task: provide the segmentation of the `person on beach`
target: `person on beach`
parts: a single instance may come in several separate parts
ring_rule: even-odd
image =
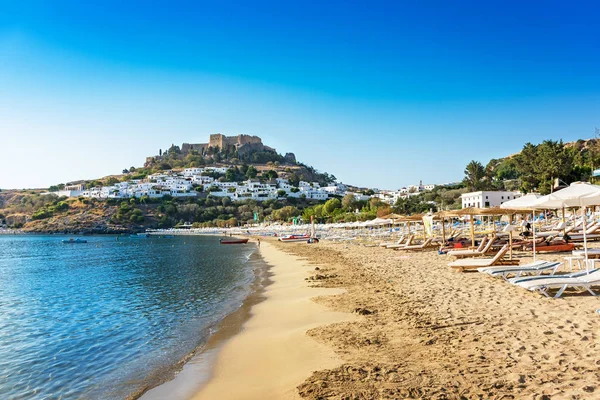
[[[257,245],[260,249],[260,238],[258,238],[257,241]]]

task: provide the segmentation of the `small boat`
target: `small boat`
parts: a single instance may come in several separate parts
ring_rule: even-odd
[[[76,238],[78,239],[69,238],[71,239],[66,239],[62,240],[62,243],[68,243],[66,244],[77,243],[87,243],[87,240]]]
[[[150,236],[149,234],[145,233],[138,233],[136,234],[130,234],[129,238],[149,238]]]
[[[306,234],[299,235],[297,234],[290,234],[292,235],[287,235],[279,238],[278,240],[284,242],[302,242],[307,241],[312,238],[311,237],[310,235]]]
[[[245,244],[250,240],[247,238],[241,238],[243,239],[237,238],[223,238],[225,239],[220,239],[220,244]]]

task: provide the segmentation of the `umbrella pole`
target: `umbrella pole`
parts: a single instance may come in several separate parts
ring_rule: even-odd
[[[535,220],[534,222],[535,216],[535,209],[534,212],[532,214],[532,224],[533,236],[532,234],[533,242],[533,257],[534,263],[536,260],[536,247],[535,228]]]
[[[472,247],[475,247],[475,241],[474,224],[474,216],[472,215],[470,215],[471,225],[471,231]]]
[[[588,254],[586,230],[587,230],[586,223],[586,211],[584,206],[582,206],[581,211],[582,209],[583,221],[583,229],[584,249],[584,254],[586,269],[587,273],[589,274]]]
[[[512,237],[512,224],[513,216],[512,213],[509,217],[509,227],[511,228],[509,231],[509,258],[511,261],[513,256]]]
[[[447,242],[446,241],[445,224],[445,219],[446,218],[442,217],[442,227],[443,243]]]
[[[565,213],[565,207],[563,206],[562,210],[562,214],[563,232],[563,239],[566,235],[566,230]]]

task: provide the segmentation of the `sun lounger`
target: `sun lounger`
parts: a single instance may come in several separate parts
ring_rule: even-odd
[[[600,223],[596,222],[590,226],[586,229],[585,234],[587,240],[595,240],[600,239],[600,234],[597,233],[600,229]],[[576,232],[578,233],[573,232],[568,234],[571,241],[583,241],[584,237],[583,232]]]
[[[499,276],[508,280],[508,276],[513,274],[519,277],[524,274],[531,274],[538,275],[549,270],[552,276],[558,269],[562,263],[560,262],[551,262],[539,260],[528,264],[517,266],[491,267],[478,268],[478,272],[486,273],[493,276]]]
[[[596,258],[600,257],[600,249],[596,248],[592,249],[587,249],[588,258]],[[572,253],[573,256],[579,256],[584,257],[585,255],[585,250],[581,249],[583,250],[573,250]]]
[[[476,257],[485,255],[491,248],[496,237],[494,236],[488,240],[487,236],[482,239],[482,240],[478,248],[474,250],[452,250],[447,253],[448,255],[453,256],[457,258]]]
[[[398,244],[390,245],[386,246],[386,248],[391,249],[397,249],[406,247],[411,245],[414,239],[414,235],[409,235],[407,240],[406,243],[402,244]]]
[[[516,284],[520,282],[531,281],[550,278],[555,279],[553,278],[559,279],[580,277],[587,274],[597,271],[599,269],[594,269],[589,271],[581,271],[565,274],[555,275],[557,274],[549,275],[522,276],[507,279],[508,282],[512,284]]]
[[[503,260],[503,258],[506,254],[510,246],[506,245],[501,248],[493,258],[460,259],[450,263],[447,265],[460,271],[476,269],[481,267],[485,267],[497,265],[518,265],[520,260]]]
[[[398,250],[405,250],[409,251],[422,250],[427,248],[438,247],[434,244],[432,244],[433,238],[427,238],[422,244],[418,245],[411,245],[398,248],[395,249]]]
[[[596,297],[596,293],[590,288],[594,286],[600,285],[600,270],[595,270],[595,271],[581,276],[568,278],[548,277],[545,279],[541,279],[519,282],[516,285],[531,291],[536,291],[541,293],[548,297],[552,297],[556,298],[560,297],[567,288],[581,288],[586,290]],[[555,296],[551,296],[548,291],[552,289],[559,289]]]
[[[380,247],[386,247],[392,245],[401,245],[404,241],[406,239],[406,235],[402,235],[396,242],[384,242],[379,244]]]

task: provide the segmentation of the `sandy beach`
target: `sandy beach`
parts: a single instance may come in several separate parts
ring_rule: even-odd
[[[255,306],[241,333],[225,344],[219,355],[213,379],[195,398],[305,398],[356,399],[401,398],[465,399],[476,398],[588,399],[600,396],[598,384],[600,352],[596,327],[599,316],[594,312],[600,305],[596,298],[584,293],[567,292],[561,299],[550,299],[476,272],[457,273],[447,266],[451,258],[433,251],[410,253],[346,244],[321,242],[316,244],[263,242],[262,254],[273,267],[273,284],[266,292],[266,300]],[[539,255],[537,259],[562,260],[565,254]],[[531,261],[531,253],[518,252],[522,264]]]
[[[243,324],[241,332],[225,343],[219,351],[212,377],[206,386],[193,399],[276,399],[299,398],[296,386],[308,377],[315,370],[338,367],[342,362],[341,357],[330,347],[313,339],[306,335],[307,331],[323,324],[347,322],[356,319],[352,314],[333,310],[310,299],[316,296],[329,296],[344,293],[344,289],[312,288],[305,282],[315,267],[297,257],[277,250],[274,243],[263,242],[259,252],[270,266],[271,282],[263,292],[264,301],[252,306],[249,319]]]

